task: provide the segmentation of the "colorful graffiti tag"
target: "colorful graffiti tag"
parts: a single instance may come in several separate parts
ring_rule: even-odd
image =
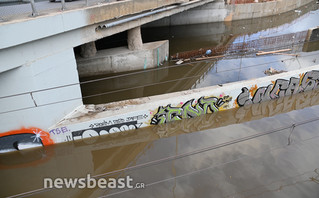
[[[260,87],[255,90],[250,90],[246,87],[242,88],[242,93],[238,95],[237,99],[237,103],[239,106],[243,106],[251,104],[254,104],[269,100],[291,95],[315,89],[318,85],[319,75],[319,71],[314,70],[301,75],[300,74],[300,78],[292,77],[288,80],[282,79],[277,79],[274,83],[269,85],[265,87]]]
[[[54,143],[52,139],[50,138],[50,134],[38,128],[23,128],[19,130],[15,130],[3,133],[0,133],[0,153],[5,152],[19,150],[26,148],[33,147],[50,145]]]
[[[221,98],[214,97],[204,98],[206,97],[201,97],[194,103],[194,99],[189,100],[180,107],[171,107],[171,105],[170,104],[165,107],[161,106],[159,107],[157,112],[153,117],[151,120],[151,124],[154,125],[166,123],[173,121],[180,120],[184,118],[191,118],[195,117],[209,113],[211,113],[219,111],[219,108],[223,106],[224,104],[229,102],[232,99],[228,96],[225,96]]]

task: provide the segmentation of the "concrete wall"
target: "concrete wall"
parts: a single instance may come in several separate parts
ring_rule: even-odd
[[[79,82],[73,50],[67,50],[42,59],[36,60],[32,63],[24,65],[15,69],[10,70],[6,72],[0,73],[0,107],[1,105],[0,113],[1,131],[5,131],[12,130],[16,128],[36,126],[46,128],[58,121],[57,117],[61,118],[78,106],[81,105],[81,99],[59,104],[44,106],[49,103],[53,103],[74,98],[81,98],[81,94],[79,85],[68,86],[54,89],[44,90],[45,89],[73,84]],[[23,111],[34,115],[32,118],[19,111],[15,112],[16,110],[30,108],[30,110]],[[50,116],[53,114],[50,110],[55,109],[55,116]],[[61,110],[56,109],[57,106],[62,106]],[[20,93],[25,93],[25,94],[14,96]],[[38,106],[38,108],[32,108]]]
[[[128,130],[167,123],[188,118],[193,118],[202,115],[235,108],[245,108],[252,104],[257,104],[271,100],[290,96],[302,92],[313,90],[318,88],[319,80],[319,65],[301,69],[272,76],[257,79],[238,82],[192,90],[149,97],[118,102],[101,105],[90,105],[76,111],[50,130],[50,136],[56,142],[70,141],[79,139],[120,132]],[[65,132],[61,134],[62,128]]]
[[[169,17],[160,20],[148,25],[149,27],[162,26],[167,26],[184,25],[193,24],[208,23],[226,21],[233,21],[237,20],[250,19],[275,15],[287,12],[298,8],[309,3],[314,2],[314,0],[279,0],[266,2],[245,4],[240,4],[226,5],[224,0],[216,0],[215,2],[207,4],[207,5],[192,9],[182,13]]]
[[[262,17],[280,14],[292,10],[296,9],[311,2],[315,2],[312,0],[278,0],[276,1],[271,1],[262,3],[242,4],[231,5],[227,5],[226,8],[229,12],[225,19],[226,21],[237,20],[253,18]]]
[[[77,72],[75,59],[73,49],[69,49],[44,58],[35,60],[31,63],[24,64],[17,68],[1,73],[0,74],[0,126],[0,144],[1,150],[8,150],[13,149],[11,141],[5,141],[4,136],[9,134],[18,137],[13,141],[19,141],[18,134],[23,133],[30,133],[33,135],[43,130],[42,135],[46,135],[45,132],[51,126],[79,106],[82,105],[81,92],[79,84],[79,78]],[[28,132],[22,130],[34,127],[40,130],[33,133],[32,130]],[[28,144],[39,143],[30,137]],[[54,89],[47,89],[60,86],[64,86]],[[66,86],[65,85],[76,84],[72,86]],[[67,101],[61,103],[59,101]],[[20,93],[25,93],[20,95]]]
[[[134,51],[129,50],[127,47],[122,47],[103,50],[98,51],[94,57],[88,58],[77,58],[78,71],[80,76],[90,76],[107,73],[113,73],[127,71],[157,67],[164,61],[168,59],[169,48],[169,44],[168,40],[164,41],[161,41],[143,44],[143,49]]]

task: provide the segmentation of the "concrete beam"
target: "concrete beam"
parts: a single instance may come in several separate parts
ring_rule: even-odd
[[[143,45],[141,33],[141,26],[139,26],[134,28],[133,28],[129,30],[128,31],[128,36],[127,40],[128,44],[128,48],[133,51],[137,50],[141,50],[143,47]]]
[[[77,58],[77,66],[80,77],[88,76],[92,76],[102,74],[121,72],[150,68],[156,67],[160,65],[164,61],[168,58],[169,54],[169,44],[168,40],[164,41],[161,41],[142,44],[142,46],[140,50],[135,49],[134,51],[130,50],[126,47],[121,47],[103,50],[99,50],[96,55],[97,56],[86,58]]]
[[[86,58],[95,56],[97,51],[96,46],[94,41],[81,45],[81,50],[80,54],[82,58],[83,57]]]

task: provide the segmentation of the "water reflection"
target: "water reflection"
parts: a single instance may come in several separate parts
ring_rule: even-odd
[[[294,31],[303,31],[310,27],[316,26],[319,14],[318,5],[313,2],[307,6],[302,7],[302,16],[293,11],[277,16],[248,20],[231,22],[230,24],[220,23],[202,24],[198,25],[157,28],[145,28],[143,34],[144,38],[144,42],[166,39],[170,39],[170,54],[180,53],[184,51],[204,49],[208,47],[224,46],[228,44],[235,43],[240,46],[240,42],[245,41],[243,45],[247,46],[248,51],[253,51],[254,53],[243,52],[235,54],[227,54],[223,58],[207,60],[179,65],[165,65],[157,68],[116,74],[112,74],[81,79],[81,87],[84,98],[83,100],[85,104],[98,104],[134,98],[149,96],[203,87],[256,78],[265,76],[264,71],[271,67],[277,70],[289,71],[318,64],[319,50],[317,42],[299,42],[295,39],[289,43],[291,34],[287,35],[285,42],[278,42],[285,37],[271,37],[288,31],[290,27],[294,27]],[[257,42],[250,41],[257,38],[267,41],[268,45],[263,45],[262,49],[283,48],[292,48],[291,52],[299,55],[298,57],[287,55],[278,55],[256,56],[255,51],[262,46],[256,46]],[[305,21],[311,21],[304,26]],[[92,79],[94,83],[89,83]],[[98,81],[95,79],[104,79]],[[300,25],[299,29],[295,28]],[[302,40],[306,38],[298,38]]]
[[[132,176],[136,181],[145,182],[149,186],[144,190],[137,190],[131,195],[131,191],[124,196],[140,196],[147,194],[156,196],[163,195],[164,197],[171,196],[173,192],[177,197],[184,197],[186,192],[192,195],[206,195],[212,193],[211,188],[216,190],[213,194],[221,197],[244,192],[256,192],[254,186],[273,185],[272,181],[277,181],[281,178],[301,178],[293,171],[299,170],[307,176],[316,178],[313,174],[318,158],[317,153],[312,151],[318,149],[319,145],[316,139],[319,135],[315,129],[319,127],[319,122],[312,122],[302,126],[297,126],[291,134],[290,128],[291,124],[319,117],[319,106],[313,106],[319,104],[319,90],[304,93],[242,108],[205,115],[192,119],[179,121],[162,125],[109,135],[37,149],[0,155],[0,171],[2,191],[0,192],[1,196],[7,196],[39,189],[41,193],[33,196],[38,197],[55,197],[59,196],[80,197],[97,197],[105,194],[110,195],[121,192],[120,197],[124,192],[120,190],[90,189],[55,189],[48,191],[42,190],[44,177],[56,178],[61,177],[85,177],[87,173],[93,176],[100,175],[107,177],[121,177],[127,175]],[[259,135],[264,132],[285,127],[289,128],[265,135]],[[243,185],[242,181],[244,175],[247,180]],[[290,165],[289,172],[283,167]],[[298,163],[307,160],[307,165]],[[174,192],[167,191],[163,189],[174,189]],[[256,170],[253,165],[262,166]],[[312,188],[310,192],[318,192]],[[203,186],[202,191],[198,185]],[[258,195],[263,194],[258,190]],[[255,138],[246,138],[250,136]]]

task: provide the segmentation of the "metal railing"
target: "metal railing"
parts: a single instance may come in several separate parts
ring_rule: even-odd
[[[112,2],[121,1],[119,0],[64,0],[59,0],[59,2],[55,2],[58,0],[20,0],[15,2],[11,1],[5,2],[7,1],[0,0],[0,22],[6,21],[13,17],[24,15],[28,15],[28,17],[35,17],[53,10],[58,11],[62,11],[74,9],[79,8],[83,8],[91,6],[103,4],[107,4]]]
[[[275,0],[226,0],[224,1],[228,4],[242,4],[255,3],[259,3],[271,1],[277,1]]]

